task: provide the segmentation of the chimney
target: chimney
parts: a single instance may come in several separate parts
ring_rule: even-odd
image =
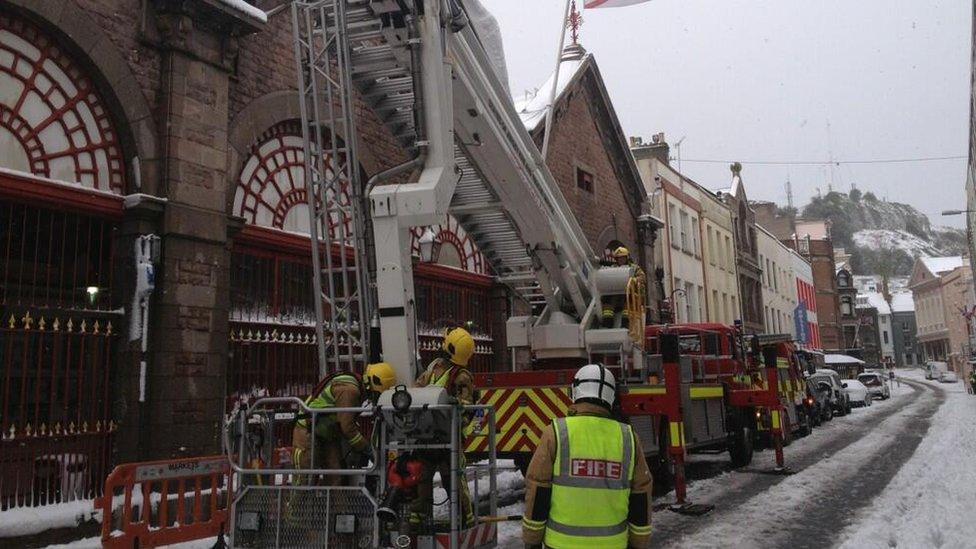
[[[632,152],[636,160],[644,160],[650,158],[655,158],[663,163],[668,164],[669,152],[669,147],[665,139],[665,135],[662,131],[653,135],[650,143],[644,142],[642,137],[630,137],[630,144]]]

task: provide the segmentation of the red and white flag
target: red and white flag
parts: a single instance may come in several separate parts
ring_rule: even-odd
[[[584,9],[607,8],[622,7],[629,6],[650,1],[651,0],[585,0],[584,5]]]

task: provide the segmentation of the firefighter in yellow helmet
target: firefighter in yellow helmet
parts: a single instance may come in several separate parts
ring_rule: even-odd
[[[474,405],[475,391],[473,376],[467,366],[475,350],[475,342],[469,332],[463,328],[458,327],[450,330],[445,334],[439,356],[433,360],[415,382],[418,387],[437,386],[442,387],[462,405]],[[450,456],[445,452],[441,451],[422,456],[425,464],[423,477],[418,486],[416,499],[412,502],[409,520],[415,528],[419,528],[423,523],[433,502],[433,477],[435,470],[440,473],[445,490],[450,494]],[[473,521],[473,513],[466,480],[463,475],[458,480],[461,503],[462,519],[469,526]],[[463,472],[465,465],[463,453],[459,461],[459,469]],[[465,416],[462,428],[470,422],[470,416]]]
[[[522,523],[523,541],[526,547],[624,549],[649,547],[651,534],[651,495],[652,481],[639,439],[631,427],[612,418],[611,411],[615,398],[616,386],[613,374],[601,364],[590,364],[581,368],[574,377],[572,388],[573,404],[565,417],[554,420],[550,428],[544,430],[526,473],[525,510]]]
[[[293,458],[296,469],[318,468],[337,469],[346,468],[348,464],[347,455],[353,452],[366,453],[369,448],[369,443],[360,430],[355,412],[317,414],[314,423],[310,417],[299,417],[293,430]],[[305,401],[308,407],[314,409],[341,408],[359,408],[365,400],[375,401],[380,393],[394,386],[397,381],[395,371],[387,362],[368,364],[362,377],[355,373],[343,371],[329,375],[320,382]],[[326,477],[325,484],[331,486],[342,485],[346,477]],[[311,450],[315,443],[315,463],[313,468]],[[300,477],[296,482],[303,485],[308,480]]]
[[[604,328],[611,328],[616,327],[629,328],[630,324],[629,313],[626,303],[626,295],[618,296],[607,296],[603,299],[602,308],[602,324]],[[628,266],[632,269],[632,277],[644,278],[644,271],[637,264],[632,261],[629,250],[623,246],[619,246],[611,252],[615,265],[619,267]],[[615,326],[615,318],[619,312],[621,319],[619,326]]]

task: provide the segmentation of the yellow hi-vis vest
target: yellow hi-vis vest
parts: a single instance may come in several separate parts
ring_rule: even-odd
[[[593,416],[571,416],[554,420],[557,445],[557,453],[553,468],[551,503],[544,539],[545,546],[561,549],[627,548],[628,543],[628,514],[630,489],[634,473],[635,452],[634,439],[630,426],[608,418]]]
[[[306,399],[305,403],[309,408],[316,409],[325,409],[335,407],[336,402],[332,390],[333,384],[337,382],[358,385],[359,381],[356,377],[350,374],[338,374],[329,381],[323,390],[316,394],[312,394]],[[337,416],[333,413],[328,414],[319,414],[315,422],[316,435],[323,437],[328,436],[330,427],[337,421]],[[302,418],[297,421],[298,425],[307,428],[307,420]]]

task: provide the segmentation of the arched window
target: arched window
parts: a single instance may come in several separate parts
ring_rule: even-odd
[[[842,316],[852,316],[854,312],[853,303],[850,297],[845,296],[841,298],[841,312]]]
[[[115,128],[109,114],[92,81],[65,51],[48,36],[30,23],[6,14],[0,14],[0,167],[117,194],[125,193],[124,166]]]
[[[838,274],[838,287],[846,288],[850,287],[851,283],[851,279],[849,273],[845,270],[841,270]]]

